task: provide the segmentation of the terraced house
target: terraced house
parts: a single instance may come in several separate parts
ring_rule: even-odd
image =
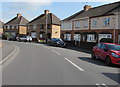
[[[51,39],[49,38],[60,38],[60,19],[52,13],[51,14],[49,10],[44,10],[44,14],[42,14],[28,23],[28,28],[27,26],[28,33],[33,39],[40,38],[38,39],[43,39],[47,38]]]
[[[112,3],[96,7],[94,7],[92,8],[91,6],[87,5],[84,6],[83,10],[82,10],[63,20],[62,19],[61,32],[61,36],[64,40],[69,41],[87,42],[91,42],[95,43],[100,41],[101,38],[113,38],[114,42],[116,43],[120,43],[120,2],[114,2],[116,3]]]
[[[27,33],[27,24],[29,21],[19,13],[18,12],[17,16],[12,19],[6,23],[4,24],[3,31],[4,33],[8,33],[12,36],[22,35],[26,35]]]

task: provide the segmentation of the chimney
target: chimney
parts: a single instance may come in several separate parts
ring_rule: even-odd
[[[87,5],[84,6],[84,11],[86,11],[90,9],[91,8],[93,8],[91,6]]]
[[[44,14],[47,14],[51,12],[48,10],[44,10]]]
[[[18,18],[21,16],[22,16],[19,12],[17,15],[17,19]]]

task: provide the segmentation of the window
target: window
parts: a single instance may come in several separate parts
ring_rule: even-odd
[[[7,28],[10,29],[10,26],[8,24]]]
[[[80,21],[75,21],[75,28],[80,28]]]
[[[100,48],[104,50],[105,48],[106,50],[106,45],[105,44],[101,44],[101,47]]]
[[[84,28],[88,28],[88,21],[86,20],[84,20]]]
[[[31,35],[32,38],[36,38],[36,32],[32,32]]]
[[[97,21],[95,20],[92,21],[92,26],[95,27],[96,27],[97,23]]]
[[[18,29],[18,27],[20,26],[16,25],[16,29]]]
[[[81,37],[80,34],[74,34],[74,40],[77,41],[81,41]]]
[[[96,47],[101,48],[101,44],[100,43],[96,45],[98,46]]]
[[[72,30],[72,23],[70,22],[65,22],[67,23],[62,23],[62,24],[61,27],[62,25],[62,30]]]
[[[95,42],[95,35],[93,34],[88,34],[87,37],[87,42]]]
[[[40,29],[44,29],[44,25],[40,25]]]
[[[71,41],[71,34],[64,34],[64,40],[69,41]]]
[[[12,26],[12,29],[14,29],[14,26]]]
[[[4,26],[4,29],[6,29],[6,26]]]
[[[30,26],[28,24],[28,29],[30,29]]]
[[[112,35],[110,34],[99,34],[99,41],[103,38],[112,38]]]
[[[36,25],[33,25],[33,29],[36,29]]]
[[[104,18],[104,26],[108,26],[110,23],[110,18]]]

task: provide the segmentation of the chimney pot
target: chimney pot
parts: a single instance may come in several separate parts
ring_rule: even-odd
[[[17,18],[21,16],[22,16],[19,12],[17,15]]]
[[[90,10],[88,9],[93,8],[89,5],[85,5],[84,8],[85,11]]]
[[[51,12],[48,10],[44,10],[44,14],[47,14]]]

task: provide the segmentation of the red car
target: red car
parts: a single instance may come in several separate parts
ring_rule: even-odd
[[[105,60],[107,65],[115,64],[120,65],[120,45],[111,43],[98,43],[94,48],[93,46],[92,55],[91,53],[92,58],[99,59],[99,58],[103,60]]]

